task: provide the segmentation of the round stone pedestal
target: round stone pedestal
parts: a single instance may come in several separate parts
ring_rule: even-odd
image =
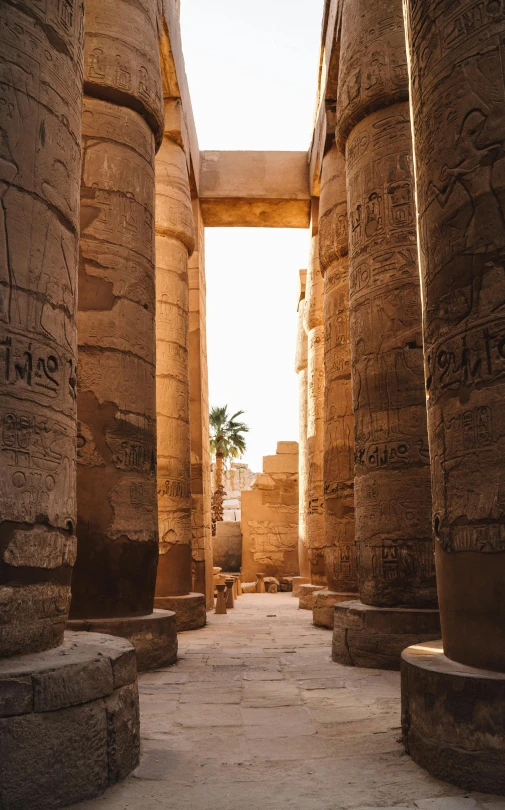
[[[409,647],[402,654],[402,725],[405,748],[414,761],[435,777],[452,783],[466,790],[505,794],[505,673],[483,670],[459,664],[447,658],[444,654],[441,641]]]
[[[69,630],[106,634],[126,639],[135,647],[137,658],[137,671],[147,671],[174,664],[177,660],[177,653],[178,649],[176,619],[175,612],[167,610],[154,610],[152,614],[144,616],[85,620],[77,619],[69,621],[67,625]]]
[[[320,585],[305,584],[300,586],[299,591],[299,609],[313,610],[315,594],[318,592],[325,590],[324,586]]]
[[[334,606],[339,603],[349,601],[356,598],[356,593],[339,593],[325,589],[316,592],[314,596],[313,617],[313,625],[333,630],[334,626]]]
[[[401,653],[407,647],[413,644],[439,639],[441,634],[439,614],[438,610],[399,608],[382,608],[366,605],[358,600],[336,604],[334,610],[334,624],[332,650],[332,657],[335,662],[350,666],[392,670],[400,670]]]
[[[171,596],[155,597],[155,607],[164,610],[173,611],[176,615],[176,627],[178,632],[203,628],[206,624],[206,604],[205,595],[197,593],[189,593],[189,594],[178,596]]]
[[[310,584],[310,578],[302,577],[294,577],[292,581],[292,596],[299,599],[300,593],[300,587],[306,584]]]
[[[126,777],[138,765],[140,752],[139,715],[135,650],[128,641],[106,635],[66,632],[62,645],[50,651],[0,660],[0,806],[5,810],[51,810],[99,795],[109,786]]]

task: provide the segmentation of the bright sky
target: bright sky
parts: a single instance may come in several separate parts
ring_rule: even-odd
[[[184,54],[200,148],[242,150],[307,150],[310,144],[317,83],[323,0],[181,0],[181,19]],[[306,230],[207,228],[206,235],[207,315],[210,405],[229,405],[231,411],[245,410],[244,420],[249,426],[248,449],[244,459],[254,471],[261,471],[262,456],[275,453],[277,440],[298,440],[298,383],[294,368],[296,338],[298,270],[306,267],[310,240]]]

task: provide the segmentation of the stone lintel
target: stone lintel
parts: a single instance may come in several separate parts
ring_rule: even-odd
[[[438,639],[441,633],[439,611],[434,609],[386,608],[367,605],[357,600],[339,603],[335,605],[332,657],[335,662],[350,666],[391,670],[399,670],[402,651],[410,645]]]
[[[415,762],[437,778],[450,782],[465,790],[505,794],[505,673],[479,669],[454,662],[445,656],[441,640],[412,646],[403,651],[401,658],[402,704],[402,729],[405,748]]]
[[[200,153],[200,199],[204,223],[208,227],[257,227],[308,228],[310,223],[310,196],[307,152],[204,151]]]

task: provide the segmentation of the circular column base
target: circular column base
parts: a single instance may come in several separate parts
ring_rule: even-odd
[[[314,597],[313,616],[313,624],[316,626],[333,630],[334,626],[334,616],[335,612],[334,608],[335,604],[356,599],[357,593],[347,593],[335,592],[325,589],[315,593]]]
[[[177,632],[192,630],[203,628],[206,624],[206,600],[204,594],[194,593],[190,593],[182,596],[173,596],[155,597],[155,607],[164,610],[173,611],[176,615],[176,622]]]
[[[456,663],[445,656],[441,640],[433,643],[409,647],[402,654],[401,672],[402,688],[402,724],[404,745],[413,760],[435,777],[452,783],[468,791],[474,791],[505,794],[505,673],[483,670]]]
[[[0,761],[2,765],[1,804],[3,810],[49,810],[98,796],[109,786],[123,779],[138,765],[140,750],[139,714],[135,650],[128,641],[106,635],[66,632],[62,645],[50,651],[0,660]]]
[[[358,600],[336,604],[334,610],[334,624],[332,650],[332,657],[335,662],[350,666],[379,669],[400,670],[401,653],[408,646],[426,641],[439,639],[441,634],[439,614],[439,610],[399,608],[383,608],[366,605]]]
[[[325,590],[325,587],[321,585],[304,584],[299,587],[299,609],[313,610],[315,595],[318,592]]]
[[[294,577],[292,581],[292,596],[299,599],[300,594],[299,590],[300,590],[301,585],[311,584],[310,578],[303,577]]]
[[[137,658],[137,671],[147,671],[156,669],[176,663],[178,647],[177,637],[176,618],[173,612],[166,610],[154,610],[151,614],[143,616],[96,619],[74,619],[69,621],[67,625],[69,630],[108,634],[126,639],[135,647]]]

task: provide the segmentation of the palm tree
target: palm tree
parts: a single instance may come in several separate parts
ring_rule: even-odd
[[[212,514],[213,531],[215,535],[215,525],[216,521],[222,520],[222,507],[225,491],[223,485],[223,471],[224,463],[232,459],[241,457],[246,449],[246,443],[244,435],[249,429],[245,423],[238,421],[238,417],[242,416],[245,411],[239,411],[232,415],[228,415],[228,406],[211,408],[209,420],[210,424],[210,450],[216,461],[215,476],[215,490],[212,501]]]

